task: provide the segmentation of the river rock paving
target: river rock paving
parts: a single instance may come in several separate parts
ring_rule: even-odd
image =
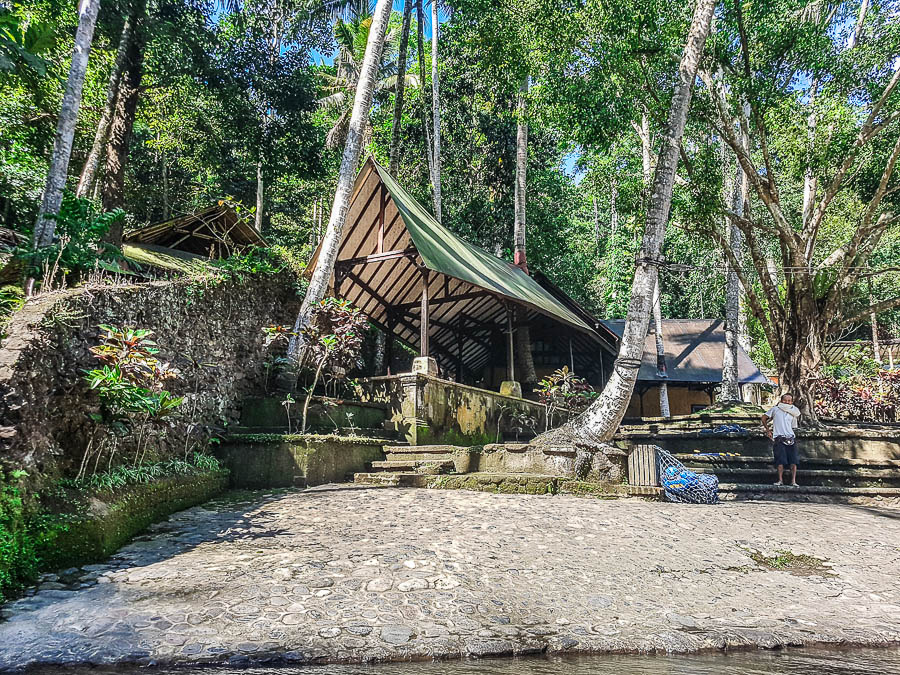
[[[731,503],[709,506],[434,490],[324,486],[304,491],[235,494],[176,514],[127,546],[106,563],[48,575],[35,590],[0,609],[0,667],[12,670],[35,664],[179,663],[348,662],[490,656],[539,652],[680,651],[745,646],[772,647],[820,642],[876,645],[900,640],[900,510],[870,506],[776,503]],[[761,567],[749,555],[785,551],[826,559],[828,571],[802,575]]]

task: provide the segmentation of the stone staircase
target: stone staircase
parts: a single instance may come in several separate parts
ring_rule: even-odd
[[[765,499],[811,501],[851,500],[869,498],[900,498],[900,460],[882,459],[827,458],[801,457],[797,474],[798,488],[774,485],[775,473],[771,456],[728,453],[679,453],[674,456],[695,472],[715,474],[719,478],[720,496],[723,500],[742,499]],[[784,477],[789,480],[787,469]]]
[[[384,446],[385,460],[370,462],[369,471],[354,474],[354,482],[359,484],[412,487],[424,487],[431,476],[462,473],[464,458],[468,456],[468,449],[460,446],[444,445],[425,445],[413,446],[392,444]]]

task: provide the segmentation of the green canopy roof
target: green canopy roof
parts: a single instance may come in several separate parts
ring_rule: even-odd
[[[408,230],[413,243],[426,267],[433,271],[468,282],[476,286],[496,293],[509,299],[529,306],[538,311],[582,330],[593,332],[592,328],[552,296],[517,266],[511,264],[464,240],[443,226],[382,167],[369,158],[399,211]]]

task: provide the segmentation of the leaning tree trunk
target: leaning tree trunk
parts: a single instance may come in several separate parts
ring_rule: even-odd
[[[712,19],[715,0],[698,0],[679,67],[679,81],[673,96],[655,172],[642,248],[637,261],[630,302],[618,357],[612,374],[600,397],[585,412],[570,423],[569,428],[552,431],[537,442],[548,445],[561,442],[587,444],[602,443],[611,439],[623,418],[632,394],[642,359],[651,312],[653,290],[657,282],[661,248],[669,213],[681,142],[690,105],[693,85]]]
[[[83,167],[76,190],[76,196],[80,198],[87,197],[93,187],[103,150],[108,139],[110,125],[114,111],[121,78],[124,70],[128,47],[133,35],[133,27],[131,17],[127,17],[124,23],[114,63],[107,88],[107,96],[103,111],[97,127],[91,149]]]
[[[136,113],[141,91],[141,81],[143,73],[145,38],[143,31],[143,17],[138,17],[135,21],[135,35],[129,44],[125,60],[125,68],[120,85],[113,118],[110,126],[109,137],[101,194],[103,209],[108,211],[123,207],[125,200],[124,190],[125,182],[125,172]],[[118,246],[122,243],[123,223],[116,222],[107,236],[108,241]]]
[[[349,206],[364,134],[370,112],[376,78],[384,46],[386,30],[392,7],[392,0],[378,0],[374,13],[358,82],[334,199],[326,232],[320,247],[318,259],[303,302],[294,326],[294,335],[289,345],[288,356],[296,367],[299,361],[301,342],[297,334],[308,324],[312,310],[325,296],[334,268]]]
[[[433,121],[433,181],[435,216],[438,223],[442,222],[441,171],[440,124],[440,101],[438,63],[439,29],[438,0],[432,0],[432,85],[433,101],[432,105]]]
[[[33,235],[33,246],[36,248],[52,244],[55,230],[55,221],[50,216],[56,215],[59,211],[65,186],[73,141],[89,54],[98,12],[100,0],[81,0],[79,8],[79,19],[72,59],[60,112],[48,174]]]
[[[390,150],[389,171],[395,178],[399,170],[400,145],[401,137],[401,124],[405,94],[405,83],[407,68],[409,35],[410,31],[412,10],[412,0],[405,0],[399,47],[396,91],[393,112],[392,135]]]

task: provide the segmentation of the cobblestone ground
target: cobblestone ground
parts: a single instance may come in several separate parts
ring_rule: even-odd
[[[9,670],[36,663],[259,662],[274,658],[291,662],[423,659],[548,651],[687,651],[728,646],[803,644],[818,642],[872,644],[900,641],[900,509],[855,506],[775,503],[730,503],[714,507],[548,496],[502,495],[469,492],[325,486],[307,491],[238,494],[177,514],[128,546],[107,563],[48,577],[35,593],[5,607],[0,632],[0,664]],[[824,558],[830,571],[801,575],[761,567],[747,550],[770,555],[782,550]]]

